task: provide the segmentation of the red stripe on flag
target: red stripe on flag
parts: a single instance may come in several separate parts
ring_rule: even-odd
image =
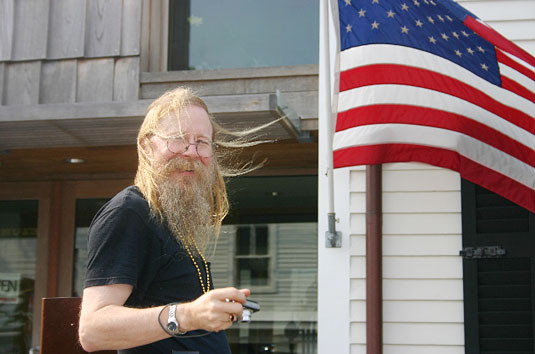
[[[482,23],[470,16],[467,16],[463,23],[468,27],[478,34],[483,38],[490,42],[497,47],[515,56],[533,66],[535,66],[535,57],[532,56],[527,52],[512,42],[508,40],[496,31],[487,25]]]
[[[535,211],[535,190],[534,190],[503,175],[471,160],[453,151],[434,147],[405,144],[387,144],[383,145],[372,145],[351,147],[334,151],[334,168],[346,167],[360,165],[369,165],[393,162],[407,162],[416,161],[459,171],[462,177],[472,182],[480,185],[491,191],[499,194],[534,213]]]
[[[504,134],[496,130],[478,122],[460,115],[434,109],[416,106],[400,105],[373,105],[358,107],[338,114],[336,128],[336,132],[355,127],[374,124],[386,124],[390,123],[407,124],[440,128],[458,132],[470,136],[496,148],[532,166],[535,166],[535,153],[531,148],[524,145]]]
[[[495,50],[496,54],[497,60],[501,63],[510,67],[526,76],[531,80],[535,80],[535,72],[531,71],[530,69],[515,61],[498,49]]]
[[[486,110],[495,114],[525,130],[531,133],[535,133],[535,122],[533,118],[517,109],[504,105],[486,94],[471,86],[460,81],[429,70],[406,66],[390,64],[374,64],[347,70],[340,73],[340,92],[359,87],[371,85],[386,84],[396,84],[407,85],[425,88],[444,93],[460,98],[479,106]]]
[[[502,87],[519,95],[531,101],[531,102],[535,102],[535,94],[516,82],[516,81],[512,80],[505,76],[501,76],[502,83]]]

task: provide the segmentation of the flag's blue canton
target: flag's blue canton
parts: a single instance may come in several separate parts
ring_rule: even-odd
[[[338,0],[339,6],[341,45],[342,50],[362,45],[379,43],[384,44],[394,44],[411,47],[423,50],[445,58],[462,66],[477,75],[497,85],[501,85],[501,81],[494,46],[475,33],[463,24],[462,19],[457,18],[454,14],[461,15],[459,11],[451,12],[451,3],[444,6],[441,2],[453,0]]]

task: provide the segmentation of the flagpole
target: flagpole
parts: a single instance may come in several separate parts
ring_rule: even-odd
[[[334,207],[334,187],[333,164],[333,128],[334,122],[332,111],[331,69],[330,58],[329,26],[329,0],[321,0],[323,15],[321,19],[323,28],[325,32],[321,38],[324,50],[320,51],[320,67],[319,71],[323,73],[328,73],[320,83],[322,86],[320,90],[328,100],[328,104],[323,105],[323,111],[319,113],[329,121],[325,126],[327,127],[327,149],[325,149],[327,166],[326,167],[326,173],[328,180],[328,209],[327,213],[328,225],[328,230],[326,234],[325,246],[329,248],[337,248],[341,247],[341,233],[336,231],[336,219]]]

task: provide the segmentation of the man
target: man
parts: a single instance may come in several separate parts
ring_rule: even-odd
[[[163,353],[168,354],[186,352],[213,353],[231,353],[224,332],[242,313],[242,307],[251,291],[247,289],[226,288],[214,290],[209,265],[203,255],[207,246],[219,233],[222,221],[228,211],[228,201],[215,142],[220,128],[212,121],[205,103],[188,89],[178,88],[163,95],[150,106],[138,135],[138,149],[139,163],[134,186],[128,187],[113,198],[97,213],[91,225],[88,244],[89,261],[80,317],[79,336],[82,347],[87,351],[118,349],[120,353]]]

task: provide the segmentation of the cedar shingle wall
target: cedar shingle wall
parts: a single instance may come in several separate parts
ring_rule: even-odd
[[[139,68],[142,0],[114,1],[88,0],[51,0],[29,1],[5,0],[0,3],[0,104],[5,105],[30,105],[44,103],[64,103],[101,101],[130,101],[139,99]]]

